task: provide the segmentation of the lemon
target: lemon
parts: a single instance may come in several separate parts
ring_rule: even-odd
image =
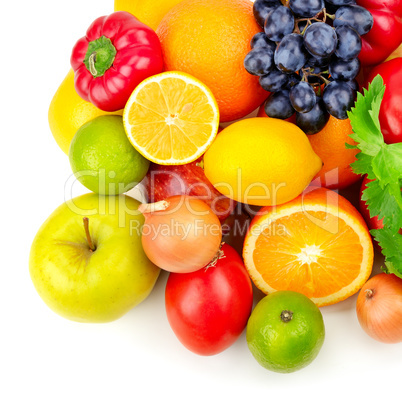
[[[263,298],[255,307],[248,321],[246,333],[247,344],[251,352],[260,365],[269,370],[284,373],[290,373],[304,368],[316,358],[323,344],[325,337],[325,329],[322,315],[318,307],[307,297],[300,293],[292,291],[278,291]]]
[[[74,71],[70,70],[56,92],[51,102],[48,113],[48,118],[50,129],[57,143],[64,153],[68,154],[71,141],[77,131],[82,125],[96,117],[102,115],[113,114],[122,115],[122,111],[110,113],[101,110],[97,108],[91,103],[84,100],[78,95],[74,87]]]
[[[204,155],[204,168],[206,176],[219,192],[239,202],[261,206],[282,204],[295,198],[306,188],[313,178],[320,170],[322,166],[321,160],[314,152],[307,137],[302,130],[293,124],[279,119],[257,117],[242,120],[230,125],[221,132]]]
[[[114,0],[114,11],[127,11],[132,14],[142,22],[150,27],[155,30],[166,13],[174,6],[183,0]]]

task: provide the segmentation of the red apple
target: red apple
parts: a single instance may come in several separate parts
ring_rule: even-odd
[[[212,210],[223,223],[235,208],[236,202],[218,192],[205,176],[203,168],[200,166],[201,158],[196,161],[185,165],[163,166],[152,163],[145,178],[142,182],[148,202],[157,202],[174,195],[187,195],[199,198],[208,204]]]

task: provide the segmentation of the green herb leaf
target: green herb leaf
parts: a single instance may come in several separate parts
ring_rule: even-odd
[[[352,169],[354,173],[363,175],[366,174],[368,175],[369,179],[375,179],[375,176],[373,172],[372,163],[372,157],[361,152],[359,152],[356,156],[356,161],[351,164]]]
[[[400,177],[402,170],[402,143],[398,143],[394,144],[384,144],[378,153],[373,159],[372,164],[374,173],[381,181],[384,185],[394,183]]]
[[[379,112],[385,89],[382,78],[381,76],[377,76],[370,85],[368,90],[364,89],[364,95],[358,93],[355,106],[348,115],[354,132],[350,137],[357,142],[357,146],[365,155],[375,156],[379,151],[384,142],[380,127],[379,118]]]
[[[355,106],[348,114],[353,130],[350,136],[358,145],[347,147],[361,150],[356,156],[356,161],[350,165],[355,173],[365,175],[373,181],[369,182],[362,195],[362,199],[366,201],[371,217],[376,216],[383,220],[384,228],[377,230],[372,230],[371,232],[382,248],[385,259],[386,271],[394,273],[402,278],[402,235],[398,232],[402,226],[402,198],[401,194],[402,174],[402,143],[394,144],[385,144],[381,131],[379,119],[379,113],[385,89],[382,77],[377,75],[369,86],[368,90],[364,89],[364,94],[358,94]]]
[[[397,232],[402,226],[402,220],[401,207],[398,202],[398,197],[402,202],[400,188],[396,187],[398,194],[395,195],[395,188],[392,186],[387,184],[383,189],[381,186],[381,181],[377,179],[367,184],[367,188],[363,191],[362,198],[367,203],[371,217],[376,216],[380,219],[383,219],[383,224],[394,232]]]
[[[371,230],[371,232],[375,239],[379,244],[382,249],[383,253],[386,257],[385,263],[386,267],[385,271],[388,273],[392,273],[400,277],[401,277],[400,269],[402,266],[402,235],[398,233],[392,233],[390,230],[384,229]]]

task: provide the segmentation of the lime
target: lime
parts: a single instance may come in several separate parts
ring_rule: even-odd
[[[78,180],[91,191],[100,194],[120,194],[129,190],[141,181],[148,171],[150,162],[141,155],[131,144],[126,135],[121,116],[99,116],[80,127],[72,140],[69,151],[69,157],[72,170]]]
[[[292,291],[278,291],[264,297],[255,307],[249,319],[247,326],[247,341],[249,349],[260,365],[270,370],[283,373],[289,373],[301,369],[311,363],[319,353],[325,338],[325,330],[322,315],[318,307],[308,298],[300,293]]]

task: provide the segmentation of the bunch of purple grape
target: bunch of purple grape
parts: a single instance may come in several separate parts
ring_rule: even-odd
[[[257,22],[264,28],[264,32],[257,33],[251,40],[252,49],[247,55],[244,61],[245,68],[251,74],[259,76],[260,86],[271,93],[265,103],[265,111],[268,116],[283,119],[290,118],[296,111],[296,124],[307,134],[314,134],[322,130],[331,115],[338,119],[347,119],[347,113],[354,104],[358,88],[356,77],[360,69],[359,54],[362,46],[361,35],[365,34],[372,28],[373,20],[371,13],[364,8],[356,5],[354,0],[266,0],[254,0],[253,11]]]

